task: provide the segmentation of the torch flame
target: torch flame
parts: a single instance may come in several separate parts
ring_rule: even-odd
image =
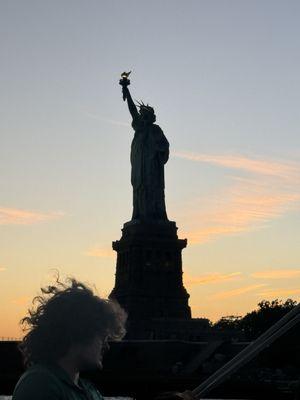
[[[131,72],[131,71],[127,72],[123,72],[121,75],[122,78],[126,78],[127,79]]]

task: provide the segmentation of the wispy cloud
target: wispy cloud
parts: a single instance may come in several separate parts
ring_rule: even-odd
[[[6,271],[6,268],[5,267],[1,267],[0,265],[0,272],[5,271]]]
[[[201,228],[184,232],[187,237],[190,244],[192,244],[205,243],[215,239],[219,236],[225,235],[228,234],[233,234],[241,231],[238,227],[230,226],[208,226],[210,227]],[[200,218],[199,221],[201,221]]]
[[[227,298],[239,296],[243,294],[255,291],[260,288],[261,288],[268,285],[266,284],[255,284],[251,285],[245,286],[239,288],[227,291],[222,291],[214,294],[209,297],[211,299],[216,300],[227,299]]]
[[[190,226],[186,234],[191,243],[204,243],[225,235],[230,235],[253,230],[258,229],[266,225],[267,221],[280,216],[293,209],[300,199],[300,195],[273,191],[272,194],[258,183],[251,183],[244,181],[239,181],[238,183],[227,188],[219,195],[220,199],[211,199],[211,203],[208,209],[202,211],[199,215],[195,214],[191,220],[187,222]]]
[[[44,222],[55,219],[61,218],[64,214],[63,212],[53,212],[43,213],[39,212],[13,208],[0,207],[0,225],[30,225],[38,223]]]
[[[234,169],[236,176],[226,174],[226,179],[230,178],[230,183],[218,193],[208,198],[194,199],[193,204],[185,207],[185,225],[187,229],[185,233],[191,243],[204,243],[226,235],[233,235],[266,227],[268,221],[281,216],[290,211],[300,207],[300,164],[295,162],[251,158],[238,155],[219,155],[199,154],[184,152],[176,152],[175,156],[190,160],[210,163],[222,167]],[[242,170],[243,174],[238,176]],[[246,177],[245,172],[250,176]]]
[[[265,290],[259,293],[259,295],[268,299],[275,298],[283,297],[288,296],[296,295],[300,295],[300,291],[299,287],[298,289],[293,288],[289,289],[283,288],[279,288],[281,289],[273,289]]]
[[[220,155],[200,154],[189,152],[175,152],[172,154],[176,157],[198,162],[204,162],[232,169],[245,170],[252,173],[263,175],[270,175],[285,178],[297,178],[299,171],[299,164],[285,161],[268,160],[256,158],[252,158],[240,155]]]
[[[113,250],[108,248],[103,248],[95,246],[96,247],[93,247],[84,252],[84,255],[91,256],[91,257],[108,258],[114,258],[115,256],[115,254]]]
[[[227,274],[223,274],[216,272],[215,273],[205,274],[198,276],[190,276],[185,274],[184,277],[184,284],[188,286],[195,285],[201,285],[212,284],[227,281],[233,280],[237,279],[241,277],[241,272],[236,272]]]
[[[126,127],[130,127],[130,123],[119,121],[117,120],[104,117],[98,114],[93,113],[89,112],[83,111],[84,115],[90,118],[103,122],[114,125]]]
[[[30,297],[28,296],[21,296],[11,300],[12,303],[18,305],[24,305],[28,304],[29,300],[30,302]]]
[[[251,277],[261,279],[286,279],[300,277],[300,269],[282,269],[280,270],[270,270],[258,271],[251,274]]]

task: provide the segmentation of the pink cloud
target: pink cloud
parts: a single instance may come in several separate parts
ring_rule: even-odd
[[[47,221],[60,218],[65,214],[61,212],[53,212],[43,213],[21,209],[12,208],[0,207],[0,225],[30,225]]]

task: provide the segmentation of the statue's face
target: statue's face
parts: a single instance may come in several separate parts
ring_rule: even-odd
[[[143,120],[144,121],[148,123],[154,123],[156,120],[156,116],[155,116],[153,108],[149,107],[141,107],[140,110],[140,115]]]

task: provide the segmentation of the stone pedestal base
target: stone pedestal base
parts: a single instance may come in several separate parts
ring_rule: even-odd
[[[111,298],[115,298],[128,313],[129,325],[133,326],[140,325],[141,321],[149,321],[154,318],[191,319],[191,312],[188,303],[189,296],[182,283],[182,262],[181,251],[187,245],[187,240],[177,239],[177,228],[175,222],[169,221],[137,221],[133,220],[124,224],[121,240],[113,242],[113,248],[117,253],[117,260],[115,286],[110,295]]]

